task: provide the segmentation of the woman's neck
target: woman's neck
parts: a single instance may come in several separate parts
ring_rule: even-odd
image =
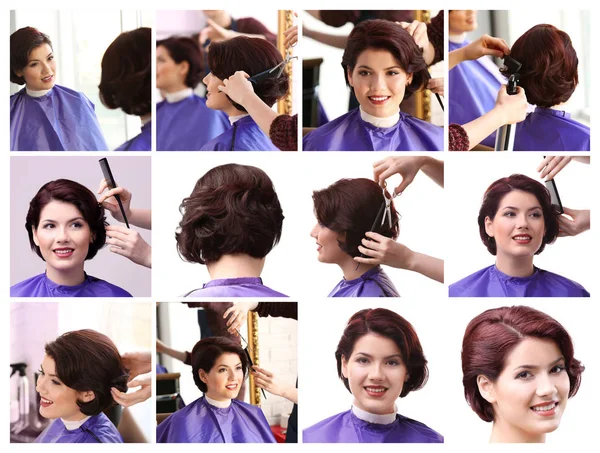
[[[171,88],[173,89],[164,90],[164,96],[165,100],[169,103],[173,103],[178,102],[189,97],[193,95],[193,89],[182,84],[175,87]]]
[[[223,110],[227,115],[229,117],[233,117],[247,114],[248,113],[240,110],[239,110],[232,105]]]
[[[462,44],[466,39],[467,32],[455,32],[449,31],[449,40],[450,42],[458,44]]]
[[[345,280],[353,280],[359,277],[368,271],[376,267],[376,265],[360,264],[353,260],[353,258],[348,255],[347,259],[345,259],[341,262],[336,263],[341,269],[343,273]]]
[[[503,273],[512,277],[526,277],[530,276],[534,273],[533,256],[526,256],[518,257],[507,255],[498,251],[496,261],[496,267]]]
[[[151,121],[152,114],[150,113],[147,114],[142,116],[140,116],[140,118],[142,125],[144,125]]]
[[[534,434],[523,431],[517,427],[507,425],[501,422],[495,422],[494,421],[489,443],[545,443],[546,436],[544,433],[540,434]]]
[[[265,258],[255,258],[245,254],[237,254],[235,255],[224,255],[216,262],[207,264],[208,271],[212,280],[227,278],[254,277],[260,277],[265,263]]]
[[[217,397],[214,395],[209,395],[210,391],[204,395],[207,402],[211,405],[215,407],[222,408],[226,408],[230,406],[232,400],[230,399],[224,399]]]
[[[49,266],[46,266],[46,275],[48,279],[55,283],[59,285],[68,286],[75,286],[81,284],[85,279],[85,274],[83,264],[81,266],[73,269],[65,270],[58,270]]]

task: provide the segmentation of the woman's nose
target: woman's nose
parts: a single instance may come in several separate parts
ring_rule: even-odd
[[[541,397],[546,397],[556,395],[557,391],[557,388],[550,375],[543,373],[538,376],[536,394]]]
[[[316,239],[317,239],[318,235],[319,226],[318,224],[314,226],[310,233],[310,236]]]

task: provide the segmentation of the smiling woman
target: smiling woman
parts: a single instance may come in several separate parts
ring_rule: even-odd
[[[515,174],[496,181],[486,190],[478,217],[481,240],[491,254],[496,256],[496,263],[477,272],[449,286],[449,297],[587,297],[591,296],[580,284],[561,276],[535,267],[533,263],[534,255],[540,254],[547,244],[554,242],[558,234],[558,218],[559,214],[553,205],[548,190],[540,183],[524,175]]]
[[[88,189],[75,181],[60,179],[48,183],[41,187],[35,197],[31,200],[25,226],[28,232],[31,249],[46,263],[46,272],[23,281],[11,287],[11,297],[132,297],[127,291],[100,279],[87,275],[84,270],[84,262],[94,257],[105,244],[106,238],[104,208],[99,206],[94,194]]]
[[[31,27],[25,27],[14,32],[10,38],[10,81],[26,87],[10,97],[11,139],[11,151],[91,151],[108,150],[94,110],[94,106],[84,94],[56,84],[56,63],[51,41],[48,36]]]
[[[396,400],[422,388],[427,383],[428,375],[427,362],[418,337],[412,325],[398,314],[386,309],[378,308],[361,310],[350,318],[335,353],[339,377],[354,398],[351,410],[330,417],[303,431],[303,442],[316,443],[443,443],[443,437],[426,425],[397,413]]]
[[[249,364],[246,353],[239,344],[227,337],[210,337],[197,342],[191,353],[191,362],[194,381],[199,390],[205,395],[171,415],[157,427],[157,443],[275,443],[275,439],[264,415],[260,408],[237,400],[236,399],[247,373]]]

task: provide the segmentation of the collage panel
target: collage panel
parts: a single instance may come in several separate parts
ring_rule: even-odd
[[[151,151],[151,48],[154,11],[132,10],[47,10],[19,9],[10,12],[10,150],[15,151]]]
[[[444,47],[444,11],[432,10],[312,10],[303,12],[303,151],[442,151],[444,147],[443,63]]]
[[[151,255],[150,208],[151,166],[150,157],[113,156],[108,159],[104,158],[77,156],[13,156],[10,163],[11,175],[10,233],[11,237],[10,260],[10,296],[23,298],[38,297],[52,298],[71,297],[149,297],[151,293]],[[105,177],[111,176],[124,186],[109,190]]]
[[[297,149],[297,114],[300,102],[300,78],[294,75],[299,73],[296,14],[292,11],[271,9],[257,10],[253,7],[238,6],[230,10],[171,10],[157,11],[156,80],[157,150],[162,151],[293,151]],[[279,115],[285,115],[285,124],[273,120]]]
[[[156,404],[157,418],[156,441],[160,443],[297,443],[298,392],[297,341],[298,308],[295,302],[208,302],[157,303],[157,399]]]
[[[454,126],[450,130],[450,150],[542,151],[551,152],[590,151],[591,99],[591,21],[589,11],[574,9],[541,9],[533,15],[517,8],[499,11],[453,10],[448,11],[449,49],[448,63],[449,123],[464,126],[464,131]]]
[[[63,301],[59,302],[14,302],[10,304],[10,443],[145,443],[152,442],[154,427],[151,393],[152,304],[102,301],[87,304],[85,312],[80,309],[77,302]],[[132,393],[137,403],[133,405]]]

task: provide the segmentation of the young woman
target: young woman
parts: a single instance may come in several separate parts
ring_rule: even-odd
[[[107,336],[92,330],[79,330],[65,333],[45,346],[45,357],[40,367],[36,390],[40,395],[40,416],[54,420],[35,441],[39,443],[123,443],[122,437],[115,426],[102,412],[116,404],[111,393],[111,387],[126,393],[129,373],[123,365],[121,357],[115,345]]]
[[[219,110],[227,114],[232,127],[228,130],[204,146],[202,151],[274,151],[278,150],[242,105],[233,102],[226,94],[221,92],[218,88],[223,82],[237,71],[243,71],[249,76],[259,76],[255,79],[251,79],[254,84],[254,91],[261,100],[270,107],[288,92],[288,78],[285,71],[280,72],[283,59],[277,48],[264,39],[241,36],[229,40],[211,43],[208,54],[208,62],[211,72],[202,80],[207,86],[207,106],[212,109]],[[273,69],[270,73],[266,72]]]
[[[26,87],[10,97],[11,141],[11,151],[104,151],[108,150],[94,110],[94,106],[84,94],[56,84],[57,68],[54,52],[49,37],[32,27],[25,27],[14,32],[10,38],[10,81]]]
[[[448,292],[451,297],[587,297],[591,296],[580,284],[559,275],[535,267],[533,263],[534,256],[542,252],[547,244],[554,242],[558,234],[558,214],[553,206],[549,192],[542,184],[524,175],[515,174],[496,181],[486,190],[478,217],[481,240],[491,254],[496,256],[496,263],[477,272],[451,285]]]
[[[116,151],[150,151],[152,134],[151,115],[151,28],[139,28],[119,35],[106,50],[102,60],[102,74],[99,86],[100,98],[103,104],[110,109],[121,108],[126,114],[139,116],[142,124],[141,133],[119,146]]]
[[[246,376],[249,364],[245,351],[231,339],[223,337],[211,337],[198,341],[192,351],[191,358],[194,383],[204,396],[171,415],[157,426],[157,443],[272,443],[276,442],[265,416],[260,408],[235,399]]]
[[[399,25],[386,20],[367,20],[355,26],[348,38],[342,61],[345,79],[361,106],[305,135],[302,148],[307,151],[438,151],[443,149],[443,129],[400,111],[400,103],[415,92],[425,88],[430,78],[422,52],[411,35]]]
[[[386,309],[379,308],[361,310],[350,318],[335,352],[339,377],[353,397],[352,409],[328,418],[304,430],[303,441],[321,443],[443,443],[443,436],[423,424],[397,413],[396,401],[423,387],[428,379],[427,362],[418,337],[412,325],[398,314]]]
[[[399,231],[399,220],[392,201],[387,197],[391,196],[374,182],[363,178],[342,179],[326,188],[313,193],[314,211],[318,221],[310,235],[317,241],[318,261],[325,263],[337,264],[343,272],[343,278],[330,293],[328,297],[400,297],[392,282],[379,265],[357,263],[353,258],[361,255],[359,248],[366,232],[374,230],[385,237],[397,238]],[[385,208],[388,201],[390,208]]]
[[[230,125],[225,114],[207,108],[205,99],[195,95],[193,91],[202,79],[202,63],[198,43],[190,38],[180,37],[171,37],[157,42],[156,54],[157,64],[156,85],[163,95],[164,100],[158,103],[156,108],[157,120],[157,151],[196,151],[201,149],[206,143],[229,129]]]
[[[180,255],[186,261],[206,265],[212,280],[199,289],[190,292],[185,296],[196,297],[288,297],[264,285],[260,277],[267,255],[280,240],[284,216],[272,182],[265,172],[256,167],[234,164],[226,164],[212,169],[199,179],[192,193],[182,201],[180,208],[183,216],[176,234],[177,248]]]
[[[513,306],[487,310],[473,319],[467,327],[463,338],[462,355],[463,382],[466,400],[475,413],[484,421],[493,423],[490,442],[545,443],[546,434],[554,431],[558,428],[569,398],[573,397],[578,391],[584,366],[574,356],[574,348],[570,336],[560,323],[544,313],[526,306]]]
[[[11,297],[132,297],[129,293],[123,289],[98,278],[87,275],[84,270],[85,261],[93,258],[105,244],[106,238],[104,208],[99,205],[94,195],[89,189],[74,181],[62,179],[45,183],[31,201],[25,224],[28,233],[31,248],[46,264],[45,272],[23,281],[11,287]]]

